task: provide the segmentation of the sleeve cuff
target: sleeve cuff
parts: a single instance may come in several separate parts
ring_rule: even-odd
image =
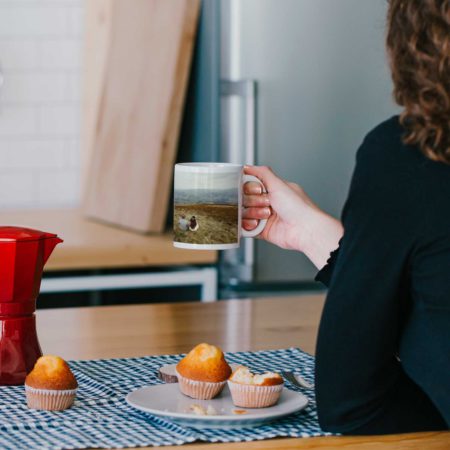
[[[331,281],[331,279],[339,252],[339,245],[338,248],[331,252],[326,264],[317,274],[314,280],[320,282],[328,287]]]

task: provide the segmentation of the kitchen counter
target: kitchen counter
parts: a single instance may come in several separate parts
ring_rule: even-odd
[[[0,213],[0,224],[5,225],[13,225],[30,227],[56,233],[64,240],[63,244],[57,246],[45,267],[45,271],[89,270],[115,268],[178,266],[190,264],[214,264],[217,260],[217,251],[194,251],[177,249],[172,246],[172,233],[146,235],[140,234],[97,222],[85,219],[79,211],[74,209],[61,210],[9,211]]]
[[[64,240],[53,252],[44,269],[46,274],[55,273],[58,277],[44,277],[41,287],[41,293],[93,291],[123,289],[183,286],[201,286],[201,301],[213,301],[217,299],[217,271],[215,267],[218,256],[218,251],[195,251],[175,248],[172,243],[172,233],[144,235],[84,218],[79,210],[59,210],[10,211],[0,213],[0,224],[22,226],[55,233]],[[120,269],[126,273],[104,273],[108,269]],[[81,274],[75,271],[89,272]],[[60,277],[62,271],[64,276]]]
[[[39,337],[45,353],[59,354],[67,359],[82,359],[126,357],[186,352],[200,342],[209,342],[220,346],[226,351],[240,351],[298,347],[310,353],[314,352],[319,320],[324,302],[324,295],[307,295],[303,296],[222,301],[214,303],[193,303],[98,307],[55,310],[42,310],[37,312]],[[296,438],[272,439],[264,441],[226,444],[190,444],[179,447],[164,447],[168,449],[204,450],[215,449],[219,450],[246,449],[327,449],[336,448],[364,450],[390,450],[405,449],[449,450],[450,432],[430,432],[383,436]]]

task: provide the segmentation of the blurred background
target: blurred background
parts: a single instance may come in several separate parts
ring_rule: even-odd
[[[392,87],[384,49],[386,0],[0,0],[0,220],[2,225],[22,225],[57,233],[66,241],[56,249],[46,268],[39,307],[46,307],[191,300],[213,301],[218,299],[319,290],[312,265],[301,255],[281,250],[262,242],[247,240],[237,251],[199,252],[171,248],[172,171],[175,161],[216,161],[269,165],[282,177],[299,183],[323,209],[338,217],[348,189],[357,149],[368,130],[398,111],[391,100]]]

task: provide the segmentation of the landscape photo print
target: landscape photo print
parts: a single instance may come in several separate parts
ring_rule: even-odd
[[[186,171],[178,170],[175,175],[174,196],[174,242],[203,245],[232,244],[238,243],[239,237],[238,228],[239,218],[240,172],[218,172],[210,171],[204,172]]]

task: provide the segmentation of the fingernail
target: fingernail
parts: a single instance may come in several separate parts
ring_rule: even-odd
[[[256,195],[262,194],[262,190],[261,186],[257,185],[250,185],[250,189],[249,189],[251,194],[258,194]]]
[[[259,221],[255,220],[246,219],[245,223],[244,224],[244,228],[248,230],[251,230],[257,227],[258,222]]]

